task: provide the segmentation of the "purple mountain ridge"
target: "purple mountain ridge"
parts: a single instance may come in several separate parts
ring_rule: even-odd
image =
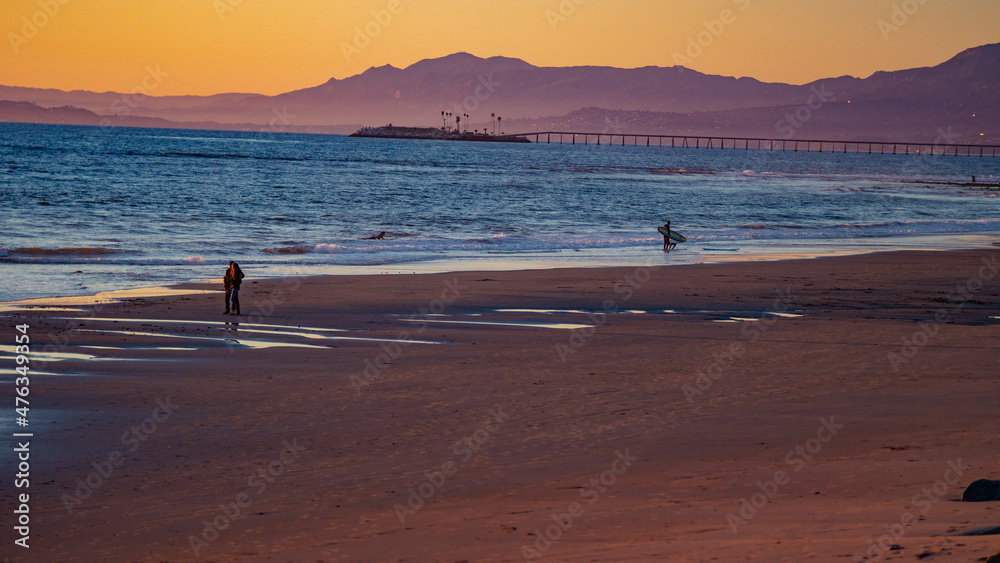
[[[273,96],[239,93],[206,96],[138,96],[109,92],[64,91],[0,86],[0,100],[32,103],[40,109],[70,106],[94,113],[102,124],[189,127],[200,124],[219,128],[348,133],[361,125],[442,126],[441,111],[469,115],[469,130],[492,128],[491,114],[503,116],[503,129],[509,133],[551,130],[615,133],[636,133],[860,140],[905,140],[919,142],[1000,143],[1000,43],[969,49],[936,66],[876,73],[866,78],[842,76],[800,85],[761,82],[756,79],[709,75],[678,66],[625,69],[599,66],[537,67],[519,59],[503,57],[480,58],[464,52],[420,61],[402,69],[388,65],[370,68],[360,74]],[[64,110],[57,112],[31,111],[20,105],[16,116],[9,104],[0,104],[0,120],[70,123],[83,118]]]

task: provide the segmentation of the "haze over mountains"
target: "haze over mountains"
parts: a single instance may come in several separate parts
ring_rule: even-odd
[[[942,143],[1000,143],[1000,43],[970,49],[937,66],[874,74],[868,78],[834,77],[803,85],[761,82],[754,79],[708,75],[678,66],[625,69],[606,67],[537,67],[518,59],[495,57],[484,59],[465,53],[420,61],[402,70],[391,66],[373,67],[358,75],[274,96],[251,94],[223,94],[212,96],[167,96],[51,90],[0,86],[0,117],[2,121],[347,133],[363,125],[442,126],[441,111],[470,115],[469,129],[492,129],[491,112],[503,117],[502,128],[509,133],[556,130],[597,132],[743,136],[775,138],[866,140],[903,140]],[[160,71],[150,67],[149,76],[155,78]]]

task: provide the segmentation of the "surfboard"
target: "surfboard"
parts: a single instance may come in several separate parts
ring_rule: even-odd
[[[678,242],[686,242],[687,238],[674,231],[666,229],[665,227],[658,227],[659,233],[668,237]]]
[[[730,249],[722,248],[703,248],[704,251],[717,252],[735,252],[739,250],[738,248],[728,248]]]

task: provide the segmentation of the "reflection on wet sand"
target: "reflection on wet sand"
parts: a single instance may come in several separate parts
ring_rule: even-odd
[[[31,361],[49,362],[71,360],[87,360],[94,359],[97,357],[90,354],[78,353],[45,351],[44,348],[33,348],[30,354]],[[12,360],[16,358],[14,345],[0,344],[0,360]],[[33,374],[37,372],[32,371]]]
[[[135,336],[159,338],[169,338],[208,341],[222,343],[230,346],[234,344],[256,349],[262,349],[274,347],[285,347],[329,349],[329,346],[322,346],[296,343],[228,338],[205,336],[180,335],[174,334],[137,331],[89,329],[76,329],[80,332],[91,332],[105,334],[117,334],[129,336]],[[188,348],[181,348],[181,350],[188,350],[205,349],[205,347],[192,347]],[[122,349],[140,349],[136,348],[119,348]]]
[[[593,328],[593,325],[566,323],[538,322],[532,321],[472,321],[456,320],[452,319],[448,320],[410,319],[401,319],[408,322],[444,323],[451,324],[482,325],[537,328],[560,329],[569,330],[587,328]]]

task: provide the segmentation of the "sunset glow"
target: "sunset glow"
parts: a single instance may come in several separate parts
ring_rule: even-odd
[[[1000,4],[994,0],[954,0],[947,2],[844,0],[836,3],[781,0],[628,0],[515,0],[472,2],[457,0],[276,1],[270,0],[104,0],[5,0],[0,6],[4,44],[0,52],[0,85],[127,92],[140,84],[151,66],[166,75],[153,94],[210,94],[236,91],[275,94],[357,74],[374,65],[406,66],[417,61],[463,51],[482,57],[498,55],[521,58],[537,66],[603,65],[625,67],[684,65],[702,72],[796,83],[845,74],[864,77],[876,71],[935,65],[967,48],[1000,41]]]

